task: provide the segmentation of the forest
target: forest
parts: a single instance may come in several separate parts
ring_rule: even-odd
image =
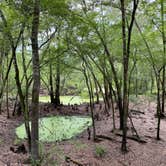
[[[0,166],[108,166],[166,166],[166,114],[165,110],[166,102],[166,6],[165,0],[0,0],[0,7]]]

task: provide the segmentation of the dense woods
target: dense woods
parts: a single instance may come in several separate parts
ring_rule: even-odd
[[[115,136],[122,140],[116,142],[123,155],[129,152],[128,140],[133,140],[142,144],[148,142],[136,131],[143,126],[138,127],[133,120],[133,114],[147,114],[147,111],[134,109],[130,106],[136,106],[140,98],[142,99],[140,105],[144,105],[145,101],[152,101],[155,105],[154,113],[149,106],[145,107],[151,111],[149,115],[155,118],[156,122],[153,126],[155,129],[155,139],[166,141],[165,138],[161,138],[160,125],[165,122],[166,78],[166,30],[165,26],[166,20],[166,3],[162,0],[56,0],[2,0],[0,4],[0,111],[1,117],[7,117],[6,123],[14,118],[24,123],[27,137],[24,141],[22,149],[28,151],[30,158],[29,162],[33,165],[44,165],[44,161],[43,156],[40,151],[44,143],[40,141],[39,122],[39,118],[45,117],[41,109],[52,114],[59,111],[58,115],[73,115],[70,111],[62,110],[66,108],[81,114],[90,116],[92,120],[92,125],[87,127],[88,140],[97,143],[101,141],[101,139],[113,141]],[[106,123],[110,121],[109,131],[112,131],[110,135],[105,135],[98,131],[99,125],[102,131],[106,131],[99,123],[100,120]],[[71,104],[72,99],[78,96],[87,100],[80,104]],[[67,156],[66,155],[65,162],[77,165],[85,165]],[[101,157],[105,152],[103,148],[98,147],[95,152]],[[62,99],[61,96],[73,96],[66,105]],[[49,96],[46,100],[45,105],[40,99],[41,96]],[[129,136],[132,131],[133,136]]]

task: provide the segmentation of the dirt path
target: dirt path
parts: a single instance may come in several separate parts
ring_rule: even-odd
[[[149,103],[144,101],[144,104],[131,105],[130,107],[134,109],[139,110],[146,114],[135,113],[137,114],[132,113],[132,117],[135,127],[142,139],[146,140],[148,142],[145,144],[141,144],[137,142],[132,140],[128,140],[128,144],[129,152],[123,155],[120,150],[121,142],[121,137],[116,136],[111,132],[112,128],[112,121],[111,116],[109,117],[102,116],[101,118],[102,120],[96,122],[97,134],[105,135],[110,137],[114,140],[110,141],[103,139],[99,142],[95,143],[92,141],[87,140],[87,133],[86,131],[78,137],[71,140],[65,141],[60,143],[46,144],[41,148],[43,152],[43,166],[69,166],[67,165],[74,166],[73,161],[83,164],[85,166],[151,166],[166,166],[166,121],[164,118],[161,122],[161,140],[159,141],[155,140],[156,132],[157,120],[154,116],[155,112],[155,103]],[[16,118],[6,119],[6,115],[3,113],[0,117],[0,166],[8,166],[6,165],[15,166],[21,166],[27,164],[20,164],[28,158],[28,154],[17,154],[10,151],[10,147],[17,143],[14,131],[16,126],[20,124],[23,118]],[[44,110],[44,106],[42,104],[43,110],[42,108],[41,116],[53,114],[70,114],[84,114],[85,106],[78,107],[78,110],[70,110],[70,112],[68,107],[64,107],[63,109],[52,112],[54,108],[50,111],[50,107]],[[69,164],[64,159],[69,156],[71,160],[67,160]],[[98,156],[101,152],[101,157]],[[129,135],[131,130],[128,131]],[[115,118],[118,119],[118,116]]]

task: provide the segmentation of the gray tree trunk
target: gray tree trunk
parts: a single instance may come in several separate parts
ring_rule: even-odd
[[[33,161],[37,161],[39,158],[39,132],[38,120],[39,112],[38,114],[39,107],[38,109],[39,101],[40,82],[40,73],[39,60],[38,41],[38,33],[39,23],[40,9],[39,11],[40,0],[35,0],[34,3],[34,7],[32,25],[31,39],[32,45],[32,55],[33,73],[33,80],[32,99],[32,114],[31,133],[31,156]]]

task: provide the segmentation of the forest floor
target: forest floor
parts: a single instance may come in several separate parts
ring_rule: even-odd
[[[161,119],[161,140],[157,141],[156,136],[157,119],[154,115],[156,110],[156,105],[154,102],[146,100],[140,97],[138,101],[134,104],[130,104],[130,109],[138,110],[142,112],[132,111],[131,114],[132,120],[137,131],[142,140],[146,140],[146,143],[140,143],[136,141],[128,139],[127,143],[128,149],[128,153],[123,154],[120,150],[121,144],[121,137],[116,133],[120,134],[119,130],[113,133],[112,130],[112,116],[105,116],[103,112],[99,109],[100,105],[96,105],[96,112],[100,112],[98,121],[96,121],[96,125],[97,135],[103,135],[111,138],[111,140],[101,139],[97,142],[93,142],[92,140],[88,140],[88,136],[87,131],[76,137],[70,140],[57,143],[46,143],[41,146],[42,157],[43,159],[42,166],[75,166],[80,164],[80,166],[166,166],[166,119]],[[12,117],[8,120],[4,111],[0,116],[0,166],[22,166],[24,165],[29,166],[24,162],[29,158],[28,154],[19,153],[15,153],[11,151],[11,147],[15,147],[15,144],[18,144],[18,139],[16,139],[15,128],[24,121],[22,117]],[[63,106],[59,109],[55,109],[54,107],[49,104],[41,104],[40,115],[41,117],[55,114],[66,115],[85,115],[90,114],[86,110],[87,105],[80,105],[77,110],[73,110],[70,106]],[[129,119],[128,135],[131,137],[133,129]],[[117,112],[116,114],[116,121],[117,123],[119,118]],[[118,129],[118,122],[116,125]]]

